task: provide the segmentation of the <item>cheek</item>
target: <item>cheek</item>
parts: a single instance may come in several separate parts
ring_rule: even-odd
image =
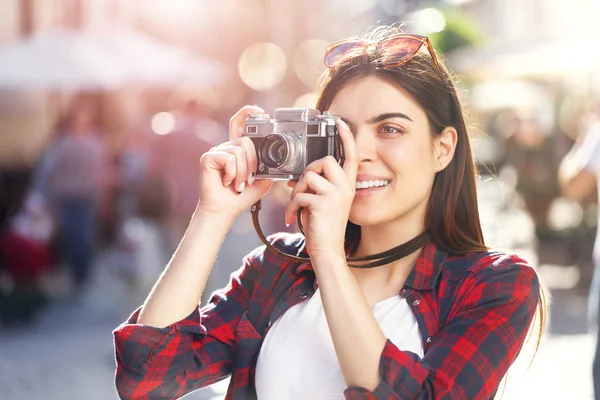
[[[405,141],[387,144],[383,143],[380,150],[381,159],[397,174],[401,176],[406,175],[423,177],[425,175],[432,175],[435,173],[434,166],[435,157],[433,153],[433,148],[427,143]]]

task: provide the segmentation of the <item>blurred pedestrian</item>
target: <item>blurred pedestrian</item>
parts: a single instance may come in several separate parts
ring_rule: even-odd
[[[45,195],[55,214],[59,239],[72,279],[75,291],[80,292],[88,281],[92,267],[95,244],[97,221],[97,206],[101,194],[106,165],[105,149],[100,137],[96,117],[96,111],[91,103],[82,102],[74,104],[60,125],[56,140],[50,146],[47,152],[42,174],[42,191]]]
[[[52,256],[49,245],[49,238],[52,228],[52,224],[42,202],[34,196],[29,196],[19,211],[12,219],[8,228],[0,231],[0,260],[7,269],[11,282],[11,287],[7,294],[0,290],[0,321],[10,324],[31,321],[36,314],[47,301],[46,295],[42,289],[40,279],[52,264]]]
[[[161,174],[168,179],[171,185],[173,200],[171,212],[171,223],[175,237],[179,240],[183,234],[196,207],[198,190],[198,183],[197,166],[201,155],[226,137],[226,131],[217,124],[211,122],[207,115],[207,111],[201,104],[194,100],[188,100],[174,113],[175,125],[173,130],[168,134],[155,138],[152,145],[152,170]]]
[[[0,168],[0,322],[10,325],[30,322],[35,315],[47,301],[40,284],[41,275],[50,267],[52,259],[48,243],[48,239],[52,229],[52,224],[42,202],[29,191],[31,176],[31,168],[19,168],[2,171]]]
[[[568,198],[575,200],[581,200],[590,195],[596,186],[599,193],[598,198],[600,202],[600,114],[592,111],[582,122],[581,132],[571,150],[564,158],[560,166],[558,178],[562,193]],[[590,288],[588,308],[591,326],[596,330],[596,351],[593,364],[593,374],[595,399],[600,400],[600,315],[598,311],[600,306],[600,208],[598,206],[598,230],[594,250],[594,276]]]

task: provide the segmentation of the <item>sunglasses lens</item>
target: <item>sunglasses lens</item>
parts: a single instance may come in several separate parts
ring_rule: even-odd
[[[406,36],[401,36],[399,37],[391,38],[380,44],[380,52],[385,59],[385,62],[391,64],[401,64],[411,59],[419,50],[422,46],[424,42],[416,37]]]
[[[339,64],[339,63],[349,59],[363,55],[364,44],[360,42],[353,41],[351,42],[343,42],[339,44],[333,46],[327,49],[325,56],[325,64],[328,68],[332,68]]]

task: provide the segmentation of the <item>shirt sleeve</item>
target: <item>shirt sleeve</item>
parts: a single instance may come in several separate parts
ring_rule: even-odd
[[[223,289],[213,294],[209,304],[200,310],[196,309],[188,317],[165,328],[158,328],[137,324],[139,309],[123,324],[113,332],[117,367],[115,381],[117,391],[121,399],[150,399],[154,400],[178,398],[192,391],[219,381],[231,373],[231,364],[235,354],[235,333],[237,324],[247,309],[255,279],[261,252],[259,248],[245,258],[242,267],[232,274],[229,284]]]
[[[399,350],[389,339],[382,353],[379,367],[381,382],[372,392],[360,387],[350,387],[345,392],[346,399],[489,399],[495,392],[506,372],[517,356],[524,342],[535,313],[539,298],[539,282],[535,271],[521,259],[507,256],[504,260],[469,276],[461,286],[455,298],[455,305],[445,326],[432,337],[431,347],[423,359],[413,353]]]

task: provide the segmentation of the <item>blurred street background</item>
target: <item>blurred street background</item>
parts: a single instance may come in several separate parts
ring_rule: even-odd
[[[406,31],[429,36],[454,72],[470,115],[476,158],[482,174],[479,184],[480,210],[487,244],[519,252],[537,268],[551,304],[547,329],[532,365],[533,338],[509,374],[502,399],[592,399],[591,367],[596,338],[587,325],[587,301],[593,269],[592,252],[597,224],[598,201],[595,189],[576,201],[563,196],[557,178],[561,161],[585,130],[594,110],[600,111],[600,1],[594,0],[10,0],[0,1],[0,398],[14,400],[117,399],[112,380],[115,368],[111,331],[141,304],[180,239],[197,201],[199,156],[226,139],[229,117],[245,104],[257,104],[272,114],[276,107],[313,106],[325,45],[379,24],[406,22]],[[249,213],[243,213],[230,231],[211,275],[208,292],[223,286],[247,252],[261,244],[253,228]],[[282,215],[290,192],[279,183],[269,194],[261,213],[264,232],[287,231]],[[191,399],[222,399],[227,381],[187,396]]]

